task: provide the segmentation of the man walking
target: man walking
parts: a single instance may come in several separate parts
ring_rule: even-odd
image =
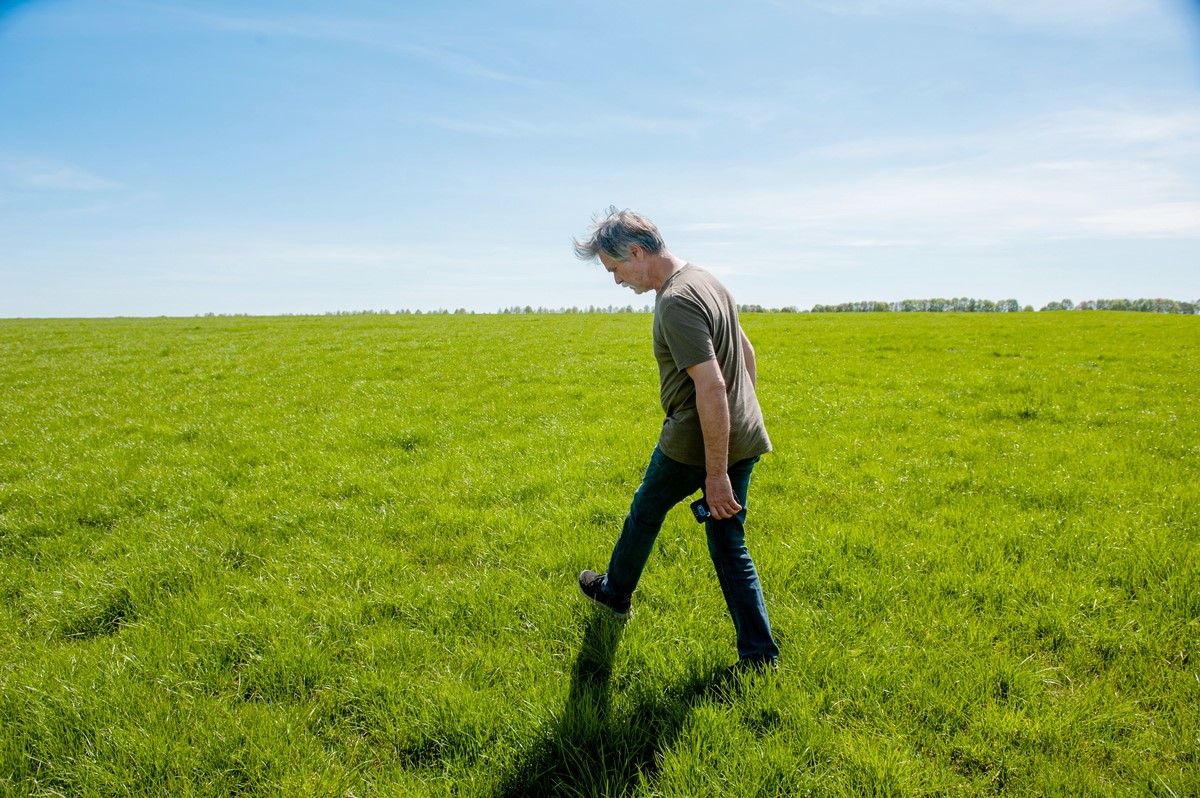
[[[755,392],[756,372],[754,349],[740,327],[736,303],[723,286],[709,273],[682,260],[667,249],[655,225],[642,215],[610,207],[605,216],[597,218],[587,241],[575,241],[576,255],[585,261],[597,257],[617,283],[640,294],[653,289],[656,293],[652,340],[660,374],[660,399],[666,418],[642,482],[636,493],[604,575],[585,569],[578,579],[584,596],[623,619],[630,611],[631,599],[668,510],[701,489],[710,514],[705,523],[709,550],[735,629],[740,668],[773,667],[779,653],[771,631],[756,569],[745,544],[744,526],[749,484],[754,465],[771,447]]]

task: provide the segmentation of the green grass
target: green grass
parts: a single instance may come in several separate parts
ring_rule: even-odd
[[[747,529],[785,660],[780,675],[730,685],[717,676],[734,658],[732,632],[699,529],[684,508],[669,517],[625,625],[596,614],[576,593],[578,570],[603,567],[661,422],[647,316],[462,316],[0,321],[0,795],[652,796],[1200,795],[1200,327],[1194,317],[1084,313],[995,315],[749,315],[742,320],[758,349],[761,397],[776,449],[756,470]]]

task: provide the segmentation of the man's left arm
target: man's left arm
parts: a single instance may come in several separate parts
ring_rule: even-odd
[[[757,378],[755,351],[749,339],[746,335],[743,329],[739,327],[740,342],[743,355],[743,361],[751,382],[751,386],[756,386]]]
[[[714,358],[686,368],[695,385],[697,409],[702,430],[705,453],[705,466],[706,470],[705,495],[712,516],[718,520],[731,517],[742,509],[735,496],[728,475],[728,453],[730,430],[730,417],[725,379],[717,360]]]

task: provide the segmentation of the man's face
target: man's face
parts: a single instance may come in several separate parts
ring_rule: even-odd
[[[636,247],[631,249],[630,258],[624,261],[615,260],[602,253],[598,255],[599,259],[609,273],[613,275],[615,281],[618,285],[630,288],[637,294],[641,294],[653,288],[649,281],[648,266],[644,254]]]

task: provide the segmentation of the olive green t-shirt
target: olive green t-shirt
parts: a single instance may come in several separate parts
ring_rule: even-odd
[[[656,295],[653,329],[654,350],[660,373],[660,400],[666,416],[658,443],[664,454],[681,463],[705,466],[703,434],[697,409],[695,385],[685,369],[715,357],[723,373],[729,405],[730,427],[728,460],[730,464],[768,452],[771,448],[754,388],[744,361],[737,306],[722,284],[706,271],[688,264],[669,278]]]

